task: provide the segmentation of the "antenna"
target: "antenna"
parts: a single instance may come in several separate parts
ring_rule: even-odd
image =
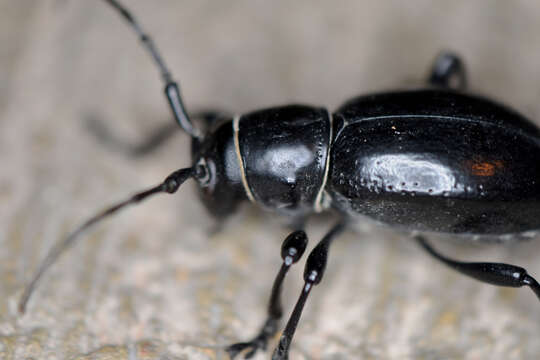
[[[160,184],[147,190],[137,193],[129,198],[110,207],[98,213],[90,218],[73,231],[64,239],[53,247],[49,252],[38,268],[29,284],[25,288],[18,306],[20,314],[25,312],[27,303],[37,284],[48,268],[54,264],[63,253],[79,239],[79,235],[100,221],[110,216],[129,205],[137,203],[152,195],[159,193],[175,193],[183,182],[191,177],[196,176],[196,170],[193,168],[186,168],[175,171],[171,174]]]
[[[126,21],[137,34],[143,46],[149,53],[158,67],[163,81],[165,85],[164,92],[175,119],[180,126],[193,138],[201,138],[199,130],[194,127],[190,119],[183,103],[178,84],[174,81],[172,76],[158,50],[150,36],[146,33],[130,12],[116,0],[104,0],[116,10]]]

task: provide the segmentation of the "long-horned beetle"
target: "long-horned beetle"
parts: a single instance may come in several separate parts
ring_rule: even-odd
[[[353,98],[332,113],[322,107],[291,105],[266,109],[232,117],[211,113],[200,114],[205,126],[197,127],[184,107],[179,89],[152,41],[127,9],[114,0],[106,0],[134,29],[159,68],[165,84],[165,94],[177,122],[192,139],[192,165],[172,173],[160,184],[111,207],[89,219],[51,250],[22,296],[19,308],[23,313],[28,300],[39,279],[65,249],[78,239],[80,234],[97,222],[125,207],[158,193],[175,193],[183,182],[192,178],[198,183],[202,202],[218,219],[232,213],[240,202],[249,201],[264,209],[294,218],[298,228],[285,239],[281,249],[282,265],[275,279],[270,298],[267,317],[259,333],[249,341],[230,345],[226,350],[232,358],[244,351],[249,359],[258,349],[265,349],[269,340],[279,331],[279,321],[283,315],[280,298],[283,280],[290,267],[302,257],[308,242],[303,227],[305,217],[331,208],[340,213],[342,220],[333,226],[308,256],[304,274],[304,286],[273,353],[272,359],[285,359],[304,306],[312,289],[322,280],[331,243],[358,216],[368,216],[379,222],[410,231],[427,253],[455,270],[481,281],[500,286],[519,287],[528,285],[540,299],[540,284],[521,267],[501,263],[465,263],[443,256],[427,240],[425,234],[432,232],[488,238],[526,235],[540,228],[540,164],[540,130],[515,111],[488,99],[467,94],[465,66],[456,54],[444,53],[436,58],[426,89],[381,93]]]

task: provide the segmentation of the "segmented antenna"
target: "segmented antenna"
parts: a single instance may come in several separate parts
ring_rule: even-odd
[[[178,123],[191,137],[196,138],[200,137],[200,133],[193,125],[188,115],[182,100],[178,84],[174,81],[170,72],[166,66],[164,61],[151,38],[143,29],[130,12],[116,0],[104,0],[116,10],[127,22],[137,34],[144,47],[149,53],[158,67],[165,85],[164,92],[175,119]]]
[[[38,282],[49,267],[55,263],[61,254],[63,254],[78,239],[80,234],[100,221],[110,216],[129,205],[137,203],[152,195],[159,193],[175,193],[183,182],[189,178],[196,175],[195,168],[184,168],[174,172],[165,179],[161,184],[149,189],[135,194],[128,199],[114,205],[93,216],[68,235],[64,240],[56,244],[49,252],[38,268],[30,283],[25,288],[18,307],[20,313],[24,313],[26,308],[27,303]]]

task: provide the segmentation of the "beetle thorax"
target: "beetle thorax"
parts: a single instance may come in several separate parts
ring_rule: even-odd
[[[236,117],[233,122],[236,152],[242,172],[242,181],[247,197],[253,202],[269,210],[294,216],[307,214],[318,210],[328,169],[328,158],[331,133],[331,118],[326,109],[297,105],[267,109]]]

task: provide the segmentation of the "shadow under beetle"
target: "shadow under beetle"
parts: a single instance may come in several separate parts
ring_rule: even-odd
[[[436,58],[425,89],[374,94],[352,98],[332,114],[322,107],[292,105],[270,108],[231,118],[210,112],[199,114],[203,121],[202,129],[195,127],[183,104],[179,89],[152,41],[127,9],[114,0],[104,0],[124,18],[135,31],[160,70],[165,86],[164,91],[176,121],[192,139],[192,166],[175,171],[160,184],[113,206],[89,219],[51,250],[26,288],[19,304],[19,311],[24,312],[30,295],[43,274],[85,229],[128,205],[136,203],[156,193],[173,193],[190,177],[198,182],[202,202],[215,217],[221,218],[233,213],[239,203],[248,200],[265,209],[297,219],[297,228],[283,242],[281,252],[283,262],[274,282],[268,307],[267,318],[259,333],[250,341],[229,345],[226,350],[232,359],[242,352],[249,359],[276,334],[283,313],[280,300],[282,283],[288,270],[304,253],[308,241],[302,225],[306,216],[332,208],[341,214],[341,220],[325,235],[308,256],[304,273],[305,283],[271,359],[287,359],[290,345],[305,303],[313,287],[322,280],[331,243],[357,215],[366,215],[379,222],[411,231],[418,242],[427,253],[455,270],[481,281],[495,285],[514,287],[529,286],[540,300],[540,284],[522,268],[504,263],[472,263],[453,260],[437,252],[420,233],[437,232],[488,238],[531,234],[540,228],[540,129],[511,109],[485,98],[465,94],[466,74],[462,61],[455,54],[443,53]],[[156,146],[166,139],[161,131],[160,138],[147,142]]]

